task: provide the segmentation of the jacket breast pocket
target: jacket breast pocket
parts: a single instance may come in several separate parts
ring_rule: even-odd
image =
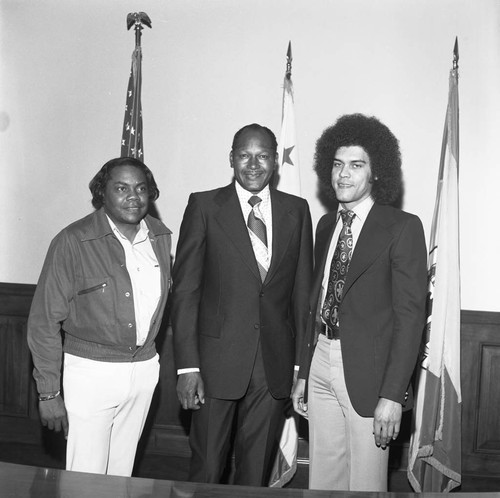
[[[78,291],[77,293],[79,296],[99,291],[105,292],[104,291],[108,284],[107,281],[104,281],[100,283],[84,289]]]
[[[102,277],[97,277],[85,278],[79,281],[75,301],[75,310],[78,317],[78,322],[82,325],[94,325],[116,321],[116,314],[114,294],[111,277],[107,276]]]

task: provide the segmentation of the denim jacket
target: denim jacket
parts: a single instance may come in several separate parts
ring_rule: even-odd
[[[28,342],[34,362],[34,375],[39,393],[52,392],[60,389],[60,375],[63,351],[74,355],[99,361],[116,362],[127,362],[142,361],[152,358],[156,353],[154,341],[160,326],[171,282],[170,273],[171,232],[161,221],[148,215],[145,220],[148,227],[150,240],[161,270],[161,298],[152,319],[148,336],[143,346],[136,347],[136,329],[132,286],[125,262],[125,254],[122,246],[113,233],[102,207],[101,209],[66,227],[53,239],[47,254],[34,296],[28,321]]]

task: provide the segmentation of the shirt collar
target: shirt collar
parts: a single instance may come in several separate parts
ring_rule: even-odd
[[[258,193],[255,193],[248,191],[242,187],[239,183],[235,181],[235,185],[238,198],[239,198],[240,202],[244,203],[248,203],[248,200],[254,195],[258,195],[261,199],[264,202],[268,200],[270,196],[270,189],[268,184],[265,188]]]
[[[85,217],[86,223],[81,239],[83,241],[97,239],[108,235],[113,232],[105,211],[104,207],[102,207]],[[158,219],[147,214],[143,220],[151,233],[154,237],[166,235],[170,235],[172,232]]]
[[[134,238],[133,244],[144,241],[148,237],[149,229],[143,218],[139,224],[139,229]],[[115,224],[110,217],[106,213],[106,217],[109,223],[111,228],[118,236],[124,240],[129,240],[122,233]]]
[[[350,210],[354,212],[357,218],[364,223],[374,203],[374,199],[370,196]],[[342,204],[339,204],[337,214],[337,220],[340,216],[340,212],[345,209]]]

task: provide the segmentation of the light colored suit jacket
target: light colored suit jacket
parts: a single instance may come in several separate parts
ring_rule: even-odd
[[[425,321],[425,307],[427,288],[427,254],[423,229],[418,217],[389,206],[374,204],[364,224],[353,253],[343,292],[342,301],[339,308],[340,324],[340,336],[346,385],[353,406],[360,415],[372,417],[379,398],[383,397],[401,403],[404,409],[410,409],[413,403],[410,382],[418,354]],[[310,318],[308,324],[308,340],[303,349],[299,377],[307,379],[318,334],[318,311],[320,306],[321,286],[329,247],[335,227],[336,213],[332,212],[322,217],[317,227],[315,245],[315,265],[310,304]]]
[[[305,336],[312,265],[312,228],[308,204],[304,199],[271,189],[271,200],[273,223],[272,258],[266,279],[262,283],[245,221],[241,209],[234,184],[207,192],[191,194],[182,222],[173,273],[172,324],[173,328],[175,360],[177,369],[199,367],[207,396],[223,399],[237,399],[243,396],[248,386],[258,345],[260,340],[268,387],[275,398],[285,398],[290,395],[294,363],[298,364],[298,352]]]

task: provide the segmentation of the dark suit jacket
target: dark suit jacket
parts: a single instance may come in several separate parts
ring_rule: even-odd
[[[293,375],[293,365],[298,363],[298,352],[305,335],[312,264],[312,229],[308,204],[304,199],[271,189],[271,199],[273,223],[272,258],[266,279],[262,284],[247,228],[244,220],[234,184],[216,190],[191,194],[182,222],[173,274],[172,322],[176,368],[199,367],[204,383],[206,396],[224,399],[237,399],[243,396],[248,385],[260,338],[267,383],[272,395],[278,399],[290,396]]]
[[[339,310],[340,316],[340,335],[346,385],[353,406],[360,415],[372,417],[379,398],[383,397],[401,403],[404,409],[410,409],[413,403],[410,382],[418,354],[425,321],[425,308],[427,281],[427,256],[424,233],[419,218],[393,207],[374,204],[364,224],[353,253]],[[307,379],[314,349],[318,335],[318,304],[327,255],[335,226],[336,212],[323,216],[317,226],[315,246],[315,265],[310,305],[311,311],[308,327],[308,340],[302,355],[299,377]]]

